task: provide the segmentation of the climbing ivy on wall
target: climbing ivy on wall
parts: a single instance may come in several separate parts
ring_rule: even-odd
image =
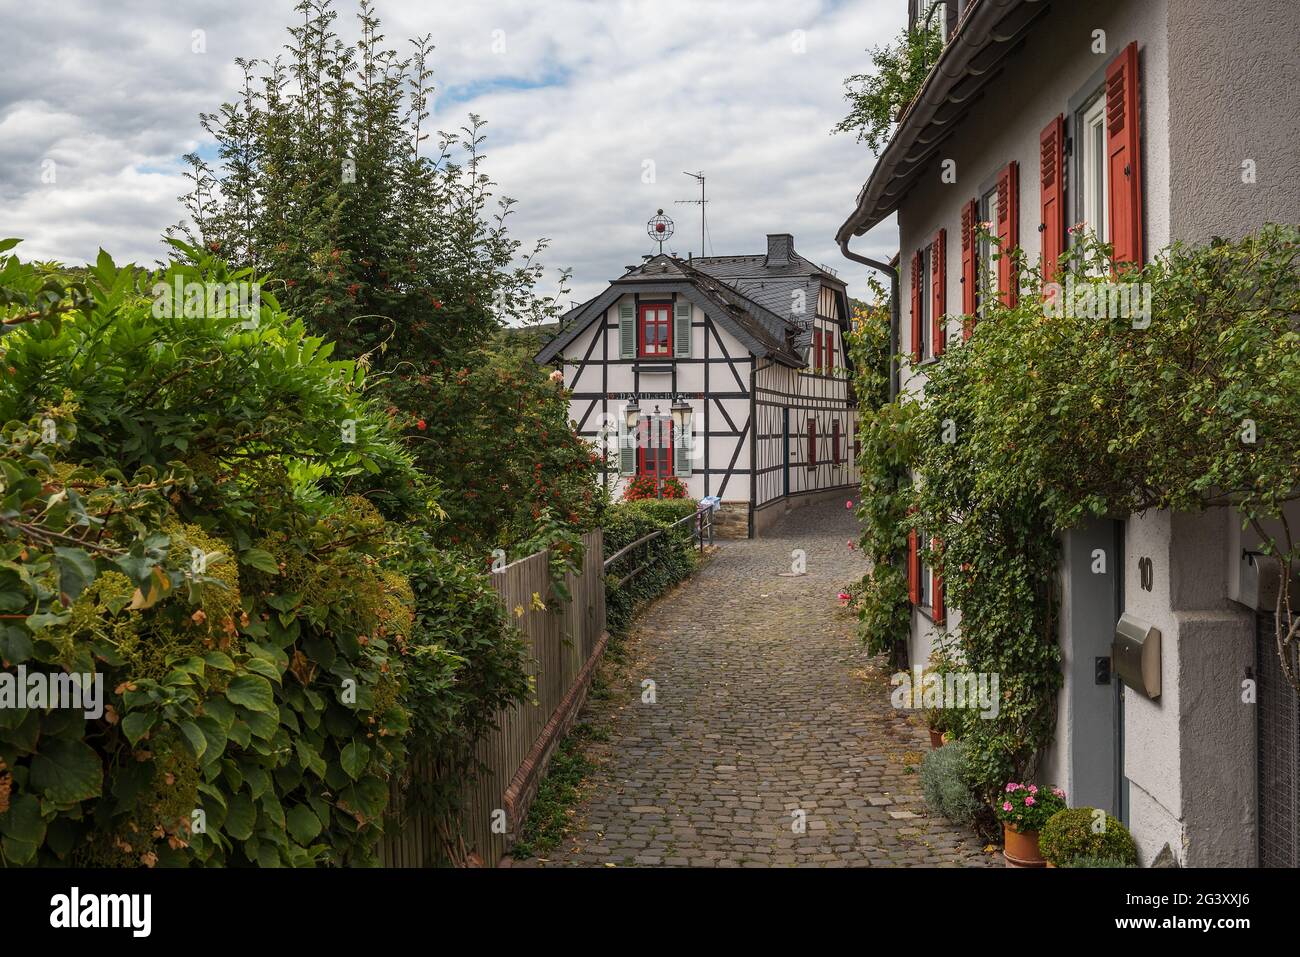
[[[1300,495],[1300,277],[1297,267],[1300,233],[1294,226],[1268,225],[1246,238],[1172,247],[1145,266],[1112,272],[1109,247],[1082,231],[1051,285],[1011,250],[1022,294],[1014,308],[992,301],[967,343],[929,367],[924,403],[906,396],[864,418],[863,511],[870,524],[876,510],[906,513],[894,544],[910,528],[923,528],[941,543],[926,559],[944,579],[949,605],[961,611],[957,648],[971,670],[999,673],[1002,699],[997,717],[966,726],[972,784],[987,796],[1009,779],[1026,774],[1054,731],[1054,700],[1061,684],[1057,630],[1058,535],[1089,517],[1168,509],[1192,512],[1232,504],[1288,580],[1300,552],[1282,508]],[[1286,588],[1280,590],[1276,639],[1288,675],[1298,633]],[[917,478],[909,500],[881,479],[896,459]],[[906,616],[867,615],[881,642],[892,624],[906,636]],[[881,452],[891,427],[897,442],[889,456]]]
[[[906,575],[907,515],[913,496],[908,469],[917,452],[911,429],[916,410],[914,404],[888,403],[889,377],[889,313],[885,291],[873,279],[874,307],[855,302],[853,327],[848,342],[854,369],[854,388],[858,401],[858,461],[862,484],[856,513],[863,525],[859,545],[872,566],[863,579],[848,590],[860,621],[859,632],[871,654],[888,653],[892,667],[901,668],[907,665],[907,637],[910,618]]]

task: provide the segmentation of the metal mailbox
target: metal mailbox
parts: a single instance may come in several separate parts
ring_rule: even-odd
[[[1128,686],[1150,699],[1157,699],[1161,693],[1161,634],[1159,630],[1138,618],[1124,613],[1117,623],[1111,648],[1114,674]]]

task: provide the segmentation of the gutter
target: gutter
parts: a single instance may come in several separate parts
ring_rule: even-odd
[[[858,195],[855,210],[841,226],[835,237],[843,249],[843,240],[865,233],[895,209],[909,185],[908,177],[936,152],[949,130],[961,117],[967,104],[982,92],[985,83],[996,72],[1008,50],[1022,37],[1032,21],[1049,9],[1049,0],[974,0],[914,99],[899,120],[897,128]]]
[[[900,282],[898,269],[885,262],[859,255],[848,249],[849,236],[842,233],[838,238],[839,249],[845,258],[887,274],[890,280],[890,325],[889,348],[889,401],[893,402],[897,397],[899,389],[899,378],[896,358],[898,350],[900,323],[900,302],[899,298]]]

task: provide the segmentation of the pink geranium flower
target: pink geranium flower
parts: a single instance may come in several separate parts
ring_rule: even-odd
[[[1009,812],[1012,810],[1012,806],[1010,802],[1004,802],[1002,808],[1005,812]]]
[[[1025,798],[1025,803],[1027,806],[1031,806],[1035,804],[1035,799],[1032,795]]]
[[[1037,785],[1030,784],[1028,787],[1028,791],[1032,794],[1036,794],[1038,791]]]

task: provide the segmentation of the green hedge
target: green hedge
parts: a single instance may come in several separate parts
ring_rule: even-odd
[[[1049,819],[1040,832],[1039,841],[1043,858],[1057,866],[1068,866],[1079,858],[1097,858],[1118,861],[1121,866],[1131,866],[1137,863],[1136,845],[1125,826],[1115,817],[1087,806],[1059,811]],[[1104,823],[1098,831],[1097,826],[1104,818]]]
[[[646,604],[689,575],[697,565],[697,552],[693,546],[690,522],[621,558],[607,573],[607,620],[610,633],[617,634],[625,632],[636,612]],[[606,558],[640,538],[694,513],[698,504],[694,500],[637,500],[609,506],[604,515],[604,552]],[[620,586],[621,580],[647,561],[651,563]]]
[[[330,358],[331,347],[284,313],[265,289],[256,324],[238,315],[185,315],[159,307],[153,284],[252,282],[211,259],[149,275],[102,256],[79,283],[8,257],[0,261],[0,312],[13,328],[1,341],[0,423],[0,673],[92,673],[103,682],[102,709],[0,707],[0,865],[330,865],[370,863],[385,819],[390,779],[402,771],[410,744],[453,767],[496,709],[525,693],[521,646],[493,599],[483,570],[435,548],[427,520],[439,510],[382,412],[366,397],[363,368]]]

